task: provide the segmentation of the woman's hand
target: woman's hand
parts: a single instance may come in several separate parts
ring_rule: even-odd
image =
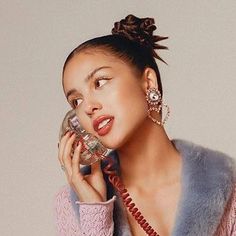
[[[65,173],[69,184],[73,188],[81,202],[97,202],[106,201],[106,194],[107,192],[105,183],[100,165],[100,160],[91,165],[91,174],[83,176],[80,172],[80,168],[79,164],[80,154],[82,144],[79,142],[73,153],[73,157],[71,159],[72,145],[76,136],[74,132],[70,131],[65,134],[62,138],[59,144],[58,158],[60,162],[60,164],[65,166]]]

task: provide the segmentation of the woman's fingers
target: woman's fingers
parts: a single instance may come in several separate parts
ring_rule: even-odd
[[[71,162],[72,166],[72,178],[77,178],[77,176],[82,180],[83,180],[83,176],[80,172],[80,166],[79,162],[80,158],[80,154],[82,146],[82,143],[80,142],[79,141],[74,151],[73,157]]]
[[[75,140],[76,135],[74,134],[76,133],[71,133],[71,134],[66,143],[65,146],[63,154],[62,161],[64,164],[66,171],[68,175],[69,178],[72,174],[71,161],[71,157],[72,145]]]
[[[65,172],[68,182],[77,194],[81,202],[82,201],[94,202],[101,201],[105,201],[106,197],[106,188],[104,180],[102,174],[100,163],[100,161],[98,161],[91,166],[91,174],[84,176],[80,171],[80,157],[82,148],[82,144],[81,140],[75,148],[74,144],[76,137],[75,133],[68,132],[64,135],[60,141],[59,145],[58,156],[60,163],[65,166]],[[71,157],[73,147],[74,149],[73,157]]]
[[[80,141],[75,149],[71,163],[72,165],[72,170],[71,183],[74,190],[77,194],[81,202],[82,201],[92,201],[95,199],[97,199],[97,194],[94,190],[92,186],[88,183],[86,179],[80,172],[80,167],[79,163],[80,157],[80,153],[82,148],[82,144]]]
[[[64,150],[66,143],[69,138],[70,132],[66,132],[66,133],[61,139],[59,145],[58,155],[58,159],[61,165],[64,165],[63,160],[63,156]]]

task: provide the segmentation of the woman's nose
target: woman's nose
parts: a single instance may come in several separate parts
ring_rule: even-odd
[[[85,106],[85,112],[88,116],[92,116],[96,111],[101,109],[102,107],[102,106],[99,102],[91,101],[89,102],[87,102]]]

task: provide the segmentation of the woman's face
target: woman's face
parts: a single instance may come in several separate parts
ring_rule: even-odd
[[[95,51],[81,52],[73,57],[68,63],[65,69],[63,79],[64,91],[68,101],[75,110],[82,125],[87,131],[100,139],[105,146],[112,149],[117,149],[126,143],[135,133],[147,117],[147,103],[145,97],[145,91],[142,85],[142,80],[135,75],[129,64],[113,56],[106,54],[101,51]]]

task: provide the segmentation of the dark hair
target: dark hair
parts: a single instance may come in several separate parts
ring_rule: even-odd
[[[139,18],[133,15],[129,15],[124,19],[119,22],[115,22],[114,27],[112,30],[112,34],[104,36],[94,38],[86,41],[77,47],[70,53],[65,62],[63,69],[63,74],[67,64],[73,56],[84,50],[88,49],[103,49],[108,52],[124,61],[129,63],[134,66],[134,69],[141,74],[146,67],[150,67],[156,72],[158,85],[161,95],[163,95],[162,86],[160,75],[158,67],[154,58],[158,59],[165,63],[167,63],[156,54],[155,49],[169,49],[165,46],[162,46],[156,43],[157,42],[169,38],[167,37],[162,37],[157,35],[153,35],[153,31],[157,28],[155,27],[153,18]]]

